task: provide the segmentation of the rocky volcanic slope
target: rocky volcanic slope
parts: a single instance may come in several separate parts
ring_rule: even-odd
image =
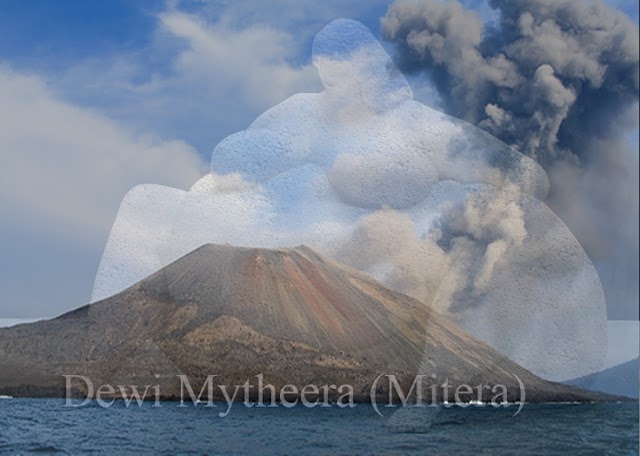
[[[452,385],[505,384],[511,399],[519,399],[518,376],[526,387],[527,401],[590,400],[607,398],[572,387],[542,380],[468,334],[420,302],[388,289],[369,277],[320,256],[308,248],[269,250],[206,244],[117,295],[50,320],[0,329],[0,392],[18,395],[63,395],[64,374],[84,375],[97,384],[132,385],[160,384],[163,397],[175,397],[179,391],[178,373],[187,375],[196,389],[207,375],[217,375],[216,384],[236,385],[263,372],[265,381],[279,388],[285,384],[307,385],[351,384],[359,400],[367,400],[372,381],[381,374],[397,374],[405,382],[411,382],[417,373],[436,374],[436,381],[429,377],[425,384],[442,383],[447,377]],[[492,398],[488,391],[484,400]]]

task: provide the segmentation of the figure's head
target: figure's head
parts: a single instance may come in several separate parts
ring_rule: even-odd
[[[315,37],[312,48],[312,59],[314,66],[318,69],[321,80],[328,91],[336,91],[345,96],[358,98],[376,112],[387,110],[402,102],[413,99],[413,93],[407,81],[386,52],[367,27],[356,21],[345,19],[338,19],[325,26]]]

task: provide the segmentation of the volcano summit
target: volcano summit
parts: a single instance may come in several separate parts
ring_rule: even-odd
[[[515,395],[519,391],[516,376],[525,384],[528,401],[585,401],[599,398],[593,392],[544,381],[467,333],[419,301],[384,287],[372,278],[326,258],[303,246],[290,249],[261,249],[206,244],[120,293],[53,319],[0,330],[0,393],[19,395],[63,395],[65,375],[82,375],[102,384],[162,384],[163,398],[177,397],[180,389],[179,375],[190,377],[192,385],[215,373],[224,384],[240,384],[260,374],[277,389],[288,383],[293,385],[352,384],[357,400],[368,401],[371,384],[381,374],[395,374],[402,382],[410,384],[417,374],[428,374],[438,382],[448,381],[453,387],[463,384],[504,385]]]

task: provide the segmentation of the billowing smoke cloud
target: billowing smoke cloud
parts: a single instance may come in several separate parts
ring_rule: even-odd
[[[489,0],[489,4],[500,14],[497,24],[486,26],[478,16],[457,2],[396,0],[382,20],[383,36],[397,44],[399,62],[404,71],[425,71],[429,74],[449,112],[481,127],[539,162],[548,171],[551,181],[551,192],[547,202],[571,228],[596,264],[604,281],[610,318],[638,318],[638,154],[623,138],[629,127],[637,129],[637,105],[639,90],[638,26],[623,15],[598,1],[544,0]]]
[[[480,268],[472,281],[474,286],[479,292],[484,292],[492,277],[495,267],[512,248],[520,246],[527,235],[523,211],[518,202],[519,192],[517,188],[510,186],[488,200],[486,193],[471,194],[464,204],[447,212],[442,231],[452,238],[461,234],[466,234],[481,244],[486,246]]]
[[[494,275],[494,269],[514,247],[520,247],[527,235],[523,211],[519,203],[520,191],[516,186],[507,186],[499,192],[488,195],[485,191],[466,194],[453,202],[449,199],[437,210],[438,218],[422,233],[410,215],[390,208],[384,208],[361,219],[353,233],[344,244],[339,246],[333,255],[344,262],[380,278],[396,289],[424,302],[437,304],[441,312],[448,313],[458,307],[473,307],[473,303],[444,299],[434,303],[434,299],[446,274],[455,274],[457,284],[467,281],[476,294],[484,292]],[[464,257],[464,271],[451,268]],[[454,194],[458,192],[453,183],[442,187]]]
[[[340,260],[358,269],[367,271],[372,275],[384,280],[395,289],[425,302],[431,302],[452,264],[455,255],[446,251],[437,244],[442,234],[437,229],[420,236],[415,222],[409,215],[389,208],[385,208],[362,218],[353,233],[344,244],[339,246],[334,256]],[[438,310],[446,312],[447,308]]]

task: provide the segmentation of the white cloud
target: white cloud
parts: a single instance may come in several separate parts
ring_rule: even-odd
[[[224,17],[214,24],[208,24],[196,16],[173,10],[160,15],[161,24],[174,36],[186,40],[187,48],[181,51],[175,61],[175,80],[166,83],[188,84],[192,89],[202,88],[217,98],[222,94],[232,94],[235,103],[244,103],[251,107],[265,108],[282,100],[294,93],[319,90],[317,74],[312,65],[294,66],[287,60],[293,57],[296,42],[293,36],[269,26],[258,24],[239,29],[233,28],[229,18]]]
[[[8,66],[0,66],[0,219],[0,291],[4,299],[0,303],[0,317],[27,317],[52,316],[89,302],[93,278],[110,229],[122,198],[131,187],[142,183],[155,182],[178,187],[188,187],[207,170],[193,148],[183,141],[165,140],[149,135],[141,135],[96,111],[79,107],[59,99],[40,77],[24,75],[11,70]]]
[[[96,233],[103,233],[111,223],[123,195],[134,185],[147,182],[155,182],[178,187],[188,186],[203,174],[205,167],[193,148],[181,141],[167,141],[133,132],[95,111],[77,107],[58,99],[38,77],[19,74],[5,66],[0,68],[0,205],[4,217],[12,215],[14,223],[21,221],[44,224],[51,230],[73,238],[96,241]]]
[[[110,116],[152,131],[162,131],[172,137],[185,138],[203,153],[208,153],[218,141],[235,131],[245,128],[250,121],[266,109],[298,92],[315,92],[321,89],[317,71],[300,56],[300,38],[278,28],[262,23],[238,23],[231,7],[229,12],[210,20],[204,14],[188,14],[176,9],[169,9],[158,15],[156,29],[151,41],[146,48],[74,63],[69,69],[52,78],[54,86],[67,98],[89,105],[100,105]]]

